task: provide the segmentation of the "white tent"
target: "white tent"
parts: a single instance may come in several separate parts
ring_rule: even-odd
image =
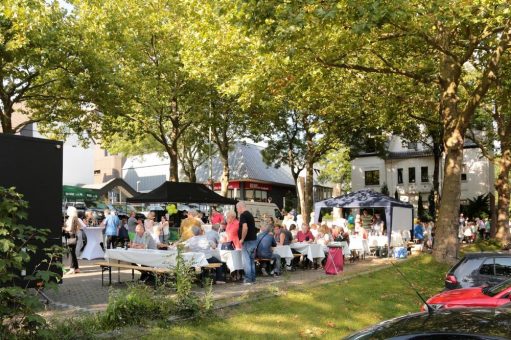
[[[315,213],[314,216],[316,224],[318,222],[322,208],[349,208],[353,209],[366,208],[384,208],[386,217],[386,221],[388,240],[388,244],[391,245],[391,235],[392,231],[396,231],[409,230],[413,229],[413,206],[408,203],[400,201],[380,193],[369,190],[362,190],[345,195],[329,199],[315,203],[314,209]]]

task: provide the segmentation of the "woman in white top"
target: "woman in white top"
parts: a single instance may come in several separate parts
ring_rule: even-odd
[[[317,237],[316,238],[316,243],[322,245],[323,247],[324,252],[327,253],[328,251],[328,245],[333,239],[330,230],[327,225],[324,224],[320,226]]]
[[[79,250],[81,247],[81,229],[86,225],[78,217],[76,208],[71,206],[67,210],[68,219],[66,221],[64,230],[66,234],[66,239],[68,248],[70,252],[70,269],[69,274],[78,273],[80,272],[77,258]]]

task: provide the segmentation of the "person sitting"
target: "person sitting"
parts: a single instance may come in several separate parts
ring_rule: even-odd
[[[335,241],[338,242],[347,242],[348,246],[350,241],[349,239],[349,235],[345,230],[345,229],[341,227],[340,229],[339,227],[339,231],[336,237],[335,236]]]
[[[137,224],[135,231],[135,237],[133,241],[130,245],[131,248],[140,249],[156,249],[156,244],[152,236],[147,232],[145,230],[144,226],[141,224]]]
[[[202,224],[200,220],[197,218],[198,215],[196,210],[190,210],[187,215],[188,217],[181,221],[180,228],[181,241],[185,241],[192,237],[193,237],[193,233],[191,231],[192,227],[197,226],[201,228]]]
[[[220,224],[213,224],[210,230],[208,230],[205,234],[205,235],[210,243],[213,245],[214,245],[215,250],[218,246],[219,242],[219,234]]]
[[[156,249],[156,244],[153,238],[150,233],[146,232],[143,224],[137,224],[135,231],[135,236],[134,241],[130,243],[130,247],[136,249]],[[140,281],[142,282],[149,283],[157,278],[154,275],[149,273],[146,271],[141,271]]]
[[[260,232],[257,237],[257,241],[256,256],[257,259],[269,259],[273,260],[274,268],[272,272],[275,276],[279,276],[281,272],[281,259],[280,255],[273,253],[272,247],[276,247],[277,244],[274,238],[269,232],[271,225],[270,221],[266,221],[261,223],[260,228]],[[267,276],[268,274],[264,267],[261,268],[263,275]]]
[[[309,225],[305,224],[302,224],[302,230],[300,230],[297,234],[296,238],[298,242],[306,242],[310,243],[314,242],[314,237],[310,230]]]
[[[295,240],[297,236],[298,231],[296,225],[297,224],[291,224],[289,227],[289,231],[290,231],[293,237],[293,240]]]
[[[187,240],[183,242],[188,251],[204,253],[209,264],[210,263],[221,263],[221,261],[214,257],[211,252],[212,248],[212,244],[210,243],[205,235],[202,235],[202,231],[201,227],[197,226],[192,226],[191,231],[193,236]],[[225,277],[224,264],[220,267],[215,269],[215,283],[220,284],[225,283]]]
[[[316,243],[321,245],[326,246],[332,241],[332,236],[330,232],[330,230],[326,224],[322,224],[324,225],[321,225],[318,231],[318,235],[316,239]],[[328,250],[325,246],[327,253],[328,251]]]
[[[293,237],[292,233],[281,225],[279,224],[275,224],[274,229],[274,237],[277,244],[282,246],[284,245],[288,245],[292,243]]]

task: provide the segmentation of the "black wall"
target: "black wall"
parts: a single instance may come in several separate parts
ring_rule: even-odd
[[[52,141],[29,137],[0,134],[0,186],[9,187],[15,186],[17,192],[24,194],[24,200],[29,202],[28,219],[22,223],[38,228],[51,229],[47,246],[52,244],[61,245],[62,211],[62,179],[63,149],[62,142]],[[35,264],[41,261],[42,255],[37,253],[26,273],[31,273]]]

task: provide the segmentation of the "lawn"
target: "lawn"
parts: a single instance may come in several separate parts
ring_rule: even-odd
[[[249,338],[274,339],[303,337],[338,338],[383,320],[409,313],[418,311],[422,303],[414,292],[394,268],[390,268],[336,283],[309,287],[311,289],[291,290],[281,295],[245,304],[206,319],[187,322],[165,328],[154,327],[146,329],[144,339],[165,338],[195,338],[204,339]],[[400,269],[426,299],[443,289],[443,279],[448,266],[436,263],[430,255],[422,255],[403,262],[397,262]]]

